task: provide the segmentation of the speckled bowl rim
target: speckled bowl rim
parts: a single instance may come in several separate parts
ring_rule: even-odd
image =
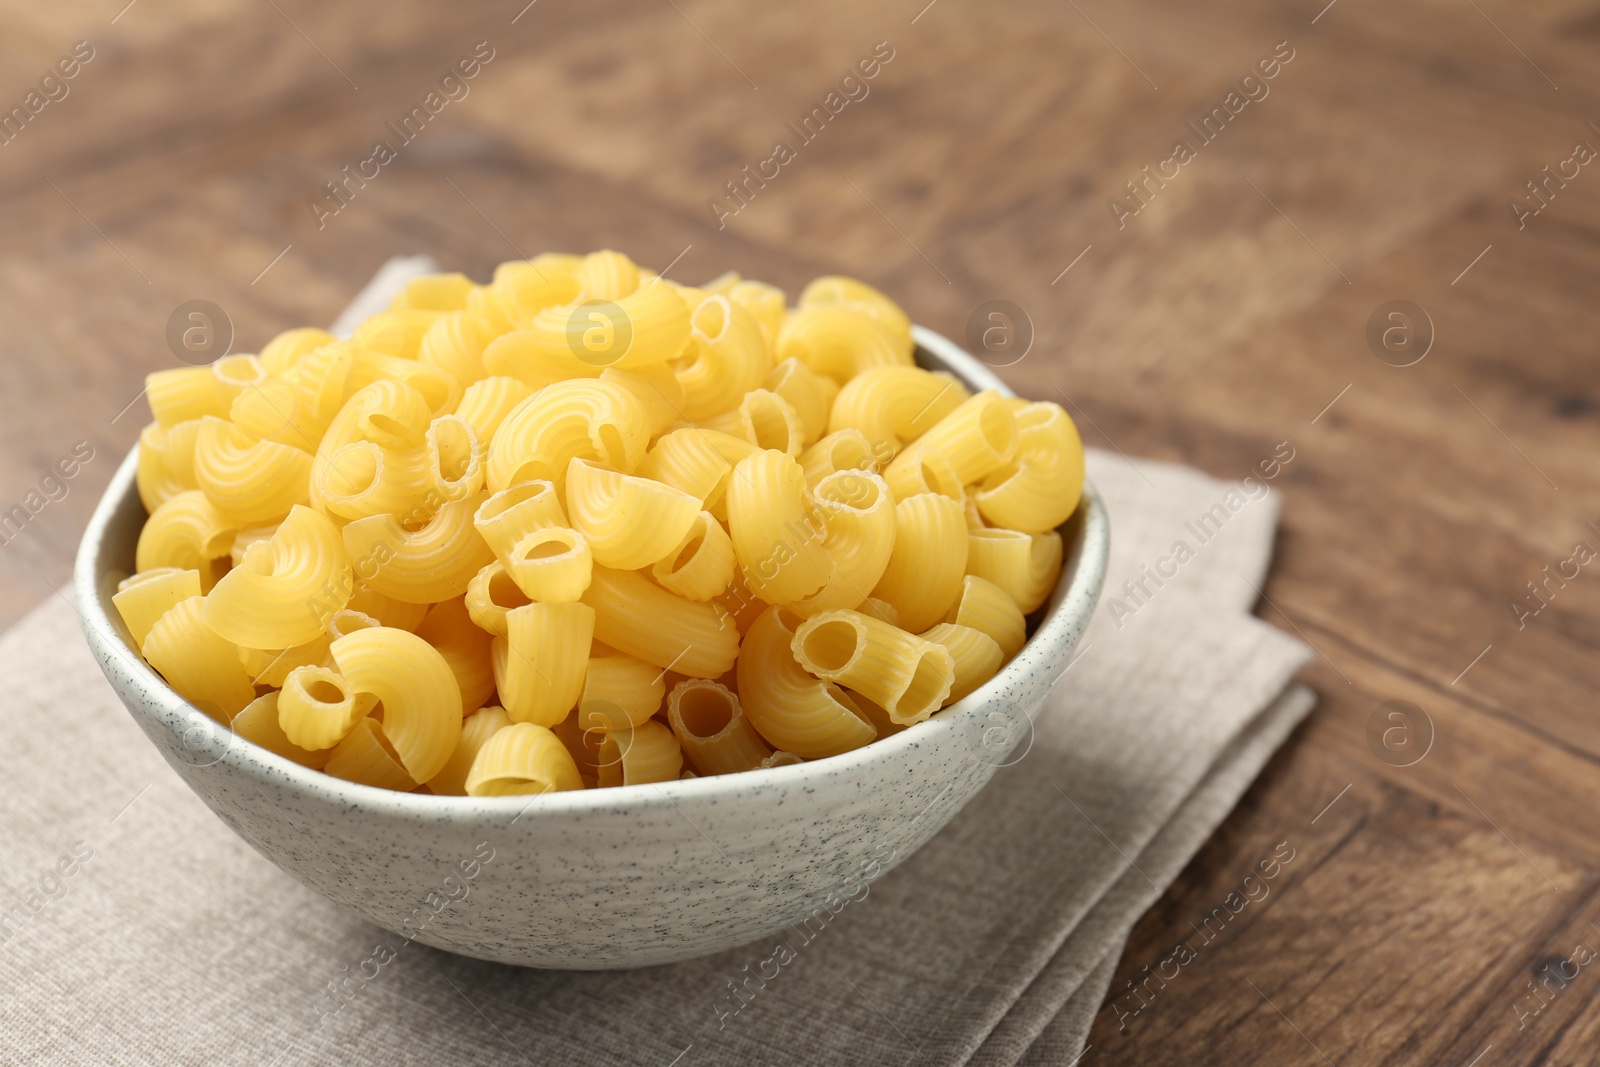
[[[210,739],[215,761],[198,766],[226,765],[264,785],[270,781],[312,799],[383,814],[444,822],[477,823],[523,809],[518,818],[532,821],[578,814],[620,814],[687,801],[731,799],[773,786],[819,781],[864,769],[901,750],[930,743],[932,730],[956,731],[1024,672],[1024,660],[1053,647],[1061,652],[1059,678],[1096,605],[1104,581],[1110,534],[1107,514],[1096,488],[1086,479],[1079,508],[1063,527],[1073,535],[1065,546],[1063,573],[1047,603],[1045,615],[1023,649],[984,685],[922,724],[846,753],[796,765],[685,780],[538,795],[477,798],[404,793],[342,780],[298,764],[216,726],[207,715],[178,696],[126,641],[111,616],[109,595],[102,596],[100,582],[108,528],[130,495],[136,496],[137,444],[119,467],[86,528],[74,567],[75,596],[86,636],[103,669],[118,668],[147,685],[146,708],[132,714],[153,718],[180,740],[194,732]],[[1015,395],[992,371],[953,342],[925,327],[913,326],[919,364],[952,371],[970,386]]]

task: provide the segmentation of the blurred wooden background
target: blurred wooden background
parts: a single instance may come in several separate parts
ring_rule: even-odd
[[[453,5],[155,0],[0,4],[0,107],[9,113],[81,39],[94,55],[0,152],[0,512],[21,501],[79,440],[96,456],[0,555],[0,623],[65,588],[78,533],[144,413],[123,414],[150,370],[177,365],[163,334],[178,304],[204,298],[226,308],[245,352],[287,325],[327,322],[390,254],[423,251],[477,276],[518,253],[613,246],[687,281],[732,268],[794,289],[819,272],[853,272],[897,296],[917,320],[959,340],[979,303],[1004,298],[1025,309],[1037,333],[1029,356],[1001,372],[1024,393],[1071,396],[1088,442],[1238,477],[1283,439],[1297,454],[1281,478],[1285,526],[1262,614],[1314,643],[1320,706],[1134,936],[1113,991],[1167,953],[1280,840],[1305,857],[1124,1030],[1103,1010],[1084,1063],[1581,1063],[1600,1045],[1600,969],[1586,969],[1533,1017],[1530,982],[1581,942],[1600,952],[1600,656],[1600,566],[1546,587],[1547,607],[1520,622],[1511,605],[1584,543],[1599,549],[1600,165],[1571,163],[1576,142],[1600,145],[1600,5],[1591,0],[1177,1],[755,5],[719,0]],[[358,161],[480,40],[494,52],[469,87],[319,231],[306,202]],[[835,120],[719,231],[708,203],[779,140],[880,40],[894,57]],[[1280,41],[1295,58],[1121,230],[1107,201],[1155,165]],[[1401,369],[1377,359],[1365,336],[1374,309],[1398,298],[1424,307],[1437,335],[1425,360]],[[1427,757],[1405,768],[1368,745],[1368,720],[1387,699],[1419,705],[1436,731]],[[1521,229],[1508,203],[1548,166],[1547,205]]]

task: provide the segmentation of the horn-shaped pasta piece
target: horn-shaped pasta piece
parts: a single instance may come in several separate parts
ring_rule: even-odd
[[[537,372],[557,372],[562,379],[583,376],[585,367],[591,377],[608,367],[631,368],[646,366],[679,358],[689,345],[691,333],[689,307],[673,287],[652,276],[628,294],[609,298],[585,291],[577,303],[547,308],[536,314],[527,329],[518,331],[522,365]],[[486,351],[485,364],[492,372],[522,376],[512,369],[496,370]]]
[[[297,389],[318,418],[331,421],[340,412],[352,393],[348,386],[358,350],[350,342],[336,340],[304,354],[290,369],[284,372],[283,378]]]
[[[1009,462],[1017,452],[1017,422],[1005,398],[992,391],[985,391],[971,397],[899,453],[886,470],[885,477],[898,500],[930,489],[944,491],[937,487],[926,485],[922,474],[925,460],[932,456],[943,457],[953,469],[955,485],[960,486],[980,480]]]
[[[167,567],[159,567],[138,573],[119,582],[117,591],[111,598],[132,638],[134,647],[141,647],[156,621],[169,610],[184,601],[201,595],[199,571]]]
[[[816,278],[803,289],[798,299],[798,307],[803,308],[839,305],[852,306],[865,311],[889,330],[909,358],[913,348],[910,319],[897,303],[875,288],[861,281],[843,276],[834,275]]]
[[[778,394],[765,389],[757,389],[745,394],[737,409],[705,421],[706,428],[724,432],[744,439],[760,449],[772,449],[797,457],[808,442],[803,419],[790,401]]]
[[[769,744],[807,759],[821,758],[860,748],[876,738],[877,730],[840,687],[809,674],[796,660],[791,648],[794,631],[782,618],[781,608],[769,607],[747,632],[739,655],[737,679],[741,705],[750,722]]]
[[[273,521],[288,513],[291,507],[307,503],[312,457],[307,451],[271,441],[255,439],[224,419],[206,417],[200,426],[195,451],[195,476],[200,489],[238,525]]]
[[[810,525],[804,473],[797,460],[783,453],[766,449],[738,462],[727,488],[730,534],[742,571],[752,591],[771,604],[787,604],[815,594],[830,579],[834,563],[820,543],[821,532]]]
[[[285,380],[269,380],[246,390],[236,397],[230,408],[229,419],[237,427],[251,437],[286,445],[308,453],[315,452],[327,426],[327,420],[316,411],[302,392]]]
[[[416,360],[358,347],[355,352],[346,383],[346,391],[357,391],[380,380],[404,383],[417,391],[426,399],[431,417],[452,411],[461,398],[463,387],[454,377],[442,369]]]
[[[736,408],[746,393],[760,386],[772,363],[759,323],[745,310],[722,296],[714,296],[700,303],[691,317],[692,334],[688,350],[675,371],[683,396],[683,416],[690,420],[705,420]]]
[[[402,792],[413,791],[418,784],[408,772],[384,732],[382,725],[372,717],[362,717],[349,732],[331,751],[323,770],[329,775],[359,784]]]
[[[827,430],[831,408],[839,392],[839,386],[833,379],[816,373],[798,360],[790,359],[781,362],[771,370],[763,381],[763,388],[780,396],[789,403],[799,417],[803,432],[803,443],[808,446],[822,437]]]
[[[483,493],[461,499],[445,501],[429,516],[425,508],[419,509],[424,524],[413,530],[399,524],[392,515],[376,515],[349,523],[341,532],[348,559],[356,562],[357,572],[373,591],[412,604],[430,604],[464,595],[471,580],[494,556],[474,526],[473,517],[483,498]]]
[[[794,613],[805,618],[830,609],[855,608],[863,602],[883,577],[896,543],[896,506],[883,479],[866,471],[846,470],[822,478],[813,492],[813,520],[826,532],[821,545],[832,560],[832,575],[820,591],[789,606]]]
[[[895,480],[891,489],[898,500],[903,500],[922,493],[931,493],[947,497],[962,507],[964,516],[967,497],[966,490],[954,465],[947,456],[937,453],[923,453],[915,462],[909,463],[894,472]]]
[[[460,741],[444,767],[426,783],[433,794],[440,795],[467,796],[466,782],[478,754],[494,734],[511,723],[504,709],[497,706],[485,706],[464,720]]]
[[[727,482],[734,465],[717,446],[711,434],[698,428],[676,429],[660,437],[643,460],[637,472],[640,476],[653,479],[683,491],[697,498],[705,509],[724,518],[726,514],[724,498]]]
[[[633,472],[643,458],[649,438],[649,419],[637,397],[619,385],[605,381],[577,380],[557,383],[541,390],[507,416],[496,432],[491,445],[487,476],[489,488],[495,492],[522,481],[540,478],[558,482],[565,478],[569,461],[578,457],[618,471]]]
[[[580,286],[574,275],[582,257],[547,253],[535,257],[531,260],[504,263],[496,267],[491,287],[498,305],[515,328],[527,327],[538,313],[546,308],[569,303],[578,297]]]
[[[480,439],[468,421],[456,415],[444,415],[432,420],[425,437],[426,473],[431,488],[446,500],[461,499],[483,488],[485,451],[488,443]]]
[[[639,725],[648,720],[659,710],[665,693],[664,670],[627,654],[607,649],[591,653],[578,706],[576,725],[582,730],[615,730]]]
[[[193,597],[178,604],[162,615],[151,628],[140,650],[144,658],[178,694],[219,722],[226,723],[254,699],[255,691],[241,663],[235,646],[211,629],[202,618],[202,597]]]
[[[315,462],[312,486],[314,500],[334,516],[343,521],[385,516],[405,511],[430,488],[432,480],[422,448],[391,449],[364,440],[350,443],[331,453],[320,451]]]
[[[231,548],[237,526],[217,508],[202,491],[192,490],[180,493],[164,502],[151,513],[140,533],[136,549],[135,567],[138,572],[160,567],[172,567],[199,572],[202,592],[208,592],[226,570],[231,560]]]
[[[906,366],[884,366],[870,369],[851,379],[841,388],[830,412],[828,428],[832,433],[847,429],[858,429],[867,439],[875,458],[885,465],[903,448],[920,437],[961,405],[971,394],[955,377]]]
[[[1086,473],[1082,441],[1073,422],[1058,404],[1044,402],[1027,404],[1014,411],[1019,434],[1015,458],[989,474],[976,495],[977,506],[985,519],[995,526],[1037,534],[1053,529],[1066,520],[1077,507]]]
[[[955,663],[950,651],[941,644],[915,636],[866,614],[849,610],[835,610],[816,615],[799,626],[790,645],[798,664],[813,675],[848,687],[883,707],[893,723],[910,724],[924,720],[943,705],[956,679]]]
[[[289,673],[279,694],[278,711],[280,728],[291,744],[308,751],[332,749],[352,730],[358,720],[372,710],[376,701],[372,695],[354,693],[336,671],[320,666],[303,666]]]
[[[344,554],[339,532],[327,518],[309,508],[297,505],[268,541],[252,544],[241,565],[224,575],[206,598],[204,613],[207,624],[228,640],[251,649],[282,649],[308,642],[322,632],[329,615],[347,604],[353,589],[352,570]]]
[[[678,780],[683,768],[683,753],[673,732],[659,722],[649,720],[633,728],[606,732],[597,752],[597,774],[599,787],[612,787]]]
[[[676,684],[668,697],[668,722],[687,759],[700,774],[710,775],[739,772],[757,768],[772,755],[772,749],[765,743],[746,717],[736,694],[718,682],[701,679],[686,679]]]
[[[710,512],[701,510],[677,546],[651,567],[651,576],[664,588],[689,600],[708,601],[725,590],[732,579],[737,566],[734,549],[729,535]]]
[[[486,285],[475,285],[468,291],[465,310],[469,313],[484,320],[497,335],[506,333],[522,325],[507,306],[502,297],[502,292],[492,284]]]
[[[152,413],[158,424],[167,429],[182,422],[201,418],[208,415],[226,418],[233,397],[225,394],[210,366],[180,368],[149,373],[146,377],[146,396]]]
[[[712,429],[700,429],[703,438],[731,464],[735,464],[762,450],[759,446],[745,438]]]
[[[617,346],[606,353],[604,365],[626,368],[640,367],[679,358],[689,345],[691,333],[690,309],[674,287],[653,276],[643,279],[633,292],[613,298],[600,297],[614,302],[631,331],[631,341],[625,347]],[[573,340],[572,326],[566,323],[564,344]],[[535,329],[539,327],[540,319],[535,319]]]
[[[489,496],[474,513],[474,525],[480,535],[502,561],[508,557],[513,547],[529,533],[548,526],[568,526],[567,518],[554,484],[547,480],[532,480],[516,484]]]
[[[583,535],[569,528],[552,526],[532,531],[517,542],[503,563],[509,575],[523,593],[533,601],[558,603],[578,601],[591,581],[593,561],[588,541]]]
[[[968,568],[968,530],[961,506],[945,496],[925,492],[902,500],[896,506],[896,536],[889,563],[871,595],[892,604],[899,613],[903,627],[910,632],[919,632],[940,621],[960,593],[961,581]]]
[[[158,421],[149,423],[140,433],[136,481],[141,501],[147,512],[154,512],[159,506],[180,493],[199,488],[193,473],[193,451],[198,434],[199,420],[192,420],[164,430]]]
[[[891,325],[885,323],[861,306],[846,304],[804,306],[788,314],[778,332],[776,350],[779,361],[795,357],[817,373],[831,377],[842,386],[858,374],[877,366],[912,364],[910,348],[904,344]]]
[[[989,580],[1009,594],[1024,615],[1042,605],[1054,588],[1061,571],[1063,550],[1060,534],[1053,530],[1039,534],[1030,534],[1012,530],[982,529],[968,531],[969,552],[966,569],[969,573]]]
[[[947,614],[944,621],[980,631],[996,641],[1006,659],[1013,657],[1021,650],[1027,639],[1025,618],[1012,595],[991,581],[973,574],[963,577],[960,595]]]
[[[465,792],[472,796],[498,796],[538,794],[584,788],[577,765],[560,740],[547,728],[531,723],[512,723],[494,732],[478,751],[465,782]]]
[[[601,250],[582,257],[572,273],[573,280],[585,296],[614,300],[637,290],[641,283],[641,271],[629,256],[613,250]]]
[[[577,704],[583,685],[595,623],[595,611],[583,603],[532,603],[507,612],[507,634],[493,639],[492,654],[497,691],[512,722],[532,722],[549,728],[561,722]]]
[[[401,630],[383,627],[348,633],[331,644],[330,655],[347,688],[358,694],[372,694],[382,705],[382,731],[408,775],[416,782],[425,781],[442,769],[459,740],[462,718],[460,690],[446,658],[421,638]]]
[[[405,382],[383,380],[374,382],[355,392],[338,409],[329,424],[319,450],[323,454],[329,454],[357,441],[371,441],[389,449],[407,449],[421,444],[433,417],[428,401],[421,392]],[[327,461],[319,453],[319,464]]]
[[[493,635],[503,637],[507,634],[507,614],[511,610],[531,603],[530,599],[518,588],[501,562],[494,560],[479,570],[469,583],[463,600],[474,624]]]
[[[606,364],[585,361],[563,343],[556,343],[539,331],[544,319],[550,322],[543,327],[552,332],[572,314],[569,308],[551,308],[540,311],[528,326],[502,334],[491,341],[484,349],[481,359],[486,374],[514,379],[530,390],[537,391],[557,382],[585,378],[599,378]]]
[[[658,587],[635,572],[596,566],[583,602],[595,608],[595,639],[659,668],[687,676],[718,678],[733,666],[739,651],[739,632],[727,610],[715,602],[693,602]]]
[[[807,485],[814,488],[818,482],[829,475],[842,470],[877,470],[880,463],[865,435],[857,429],[849,428],[827,434],[806,450],[799,457]]]
[[[596,563],[616,569],[633,570],[646,567],[668,555],[684,539],[700,511],[700,501],[696,497],[653,480],[606,470],[574,457],[566,474],[566,509],[575,529],[584,535]]]
[[[749,312],[760,326],[767,350],[771,356],[771,362],[776,363],[776,339],[787,312],[787,297],[782,289],[760,281],[744,279],[736,282],[725,293],[733,304]]]
[[[1005,657],[998,643],[986,634],[972,628],[949,623],[940,623],[920,635],[923,639],[943,646],[951,654],[954,670],[954,679],[943,704],[948,705],[960,700],[994,676],[1004,661]]]
[[[700,287],[707,294],[725,296],[733,303],[745,309],[760,323],[769,351],[773,349],[776,335],[788,308],[786,295],[782,289],[763,282],[743,278],[737,271],[728,271]]]

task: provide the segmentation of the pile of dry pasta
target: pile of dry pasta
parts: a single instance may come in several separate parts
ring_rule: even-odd
[[[345,341],[313,328],[284,332],[259,353],[149,375],[150,423],[139,438],[138,489],[149,515],[137,545],[136,571],[113,597],[134,644],[176,692],[246,739],[310,768],[373,787],[483,796],[630,784],[752,770],[844,753],[921,721],[981,685],[1024,645],[1025,619],[1050,593],[1062,568],[1059,526],[1076,508],[1084,479],[1081,440],[1060,406],[971,392],[952,376],[915,367],[909,318],[878,290],[841,276],[814,280],[791,310],[781,289],[730,274],[698,288],[670,282],[611,251],[504,263],[486,286],[454,273],[420,278]]]

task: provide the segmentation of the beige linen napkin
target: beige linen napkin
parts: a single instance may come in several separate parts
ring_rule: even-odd
[[[53,598],[0,639],[0,708],[7,742],[0,746],[0,1060],[36,1063],[467,1064],[618,1065],[1071,1063],[1078,1055],[1132,924],[1174,878],[1313,702],[1290,678],[1309,655],[1304,645],[1249,614],[1269,561],[1278,503],[1257,478],[1242,488],[1175,466],[1092,451],[1089,469],[1112,514],[1113,545],[1106,600],[1025,747],[949,826],[806,942],[796,933],[687,963],[620,973],[536,972],[468,960],[404,941],[337,909],[261,858],[209,813],[148,745],[92,662],[69,604]],[[782,942],[795,958],[743,1000],[732,993]],[[355,977],[382,944],[395,955],[373,978]],[[1158,586],[1145,569],[1175,574]]]

